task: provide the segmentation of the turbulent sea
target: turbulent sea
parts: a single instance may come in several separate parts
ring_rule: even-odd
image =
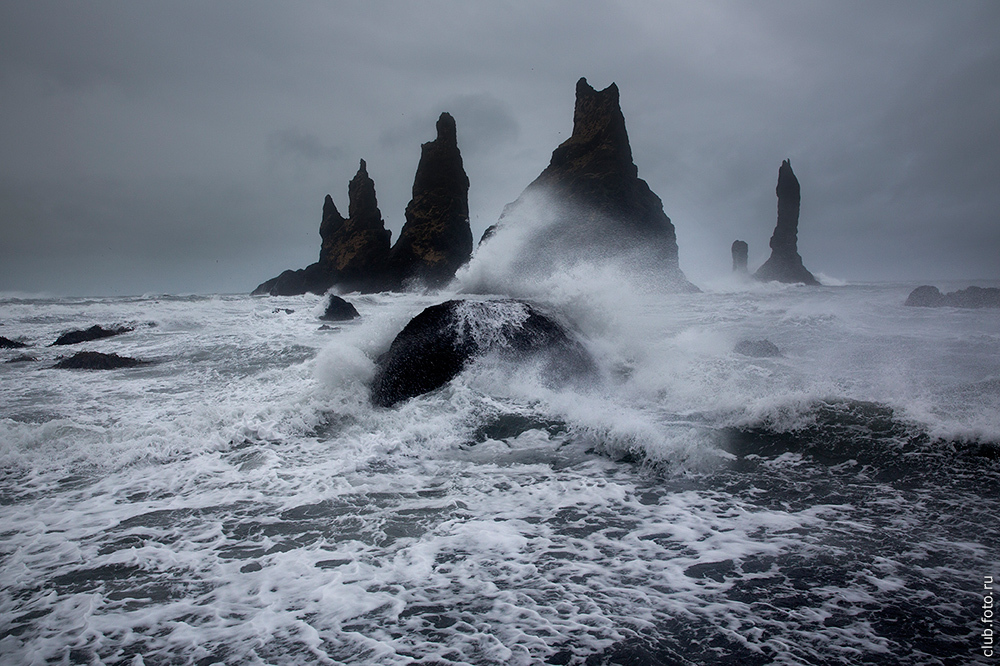
[[[410,317],[454,293],[351,296],[361,318],[321,329],[321,297],[176,296],[76,299],[0,297],[0,335],[32,344],[24,350],[0,349],[0,663],[7,664],[861,664],[994,664],[984,651],[984,585],[1000,577],[1000,311],[902,307],[912,284],[803,287],[721,284],[694,295],[608,288],[601,276],[580,275],[531,296],[535,305],[572,328],[596,360],[601,377],[582,386],[554,386],[527,368],[484,358],[442,388],[389,409],[371,407],[367,393],[377,359]],[[82,350],[113,352],[153,362],[142,367],[105,371],[53,370],[56,358]],[[60,333],[93,325],[133,325],[130,333],[70,347],[48,347]],[[758,359],[733,352],[739,340],[765,338],[783,355]],[[38,360],[5,363],[26,353]]]

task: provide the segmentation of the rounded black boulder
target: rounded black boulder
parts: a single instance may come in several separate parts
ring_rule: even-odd
[[[336,295],[331,294],[327,303],[324,314],[320,316],[320,320],[333,321],[346,321],[354,319],[360,316],[357,310],[351,303]]]
[[[595,369],[593,361],[582,345],[569,334],[564,327],[526,303],[510,300],[488,301],[452,301],[429,307],[411,320],[397,336],[386,353],[379,358],[371,390],[371,400],[376,406],[390,407],[404,400],[426,393],[442,386],[460,373],[471,360],[489,354],[517,363],[541,359],[547,377],[561,382],[573,376],[591,374]]]

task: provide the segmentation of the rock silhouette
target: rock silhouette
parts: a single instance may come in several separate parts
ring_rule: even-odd
[[[59,360],[53,367],[60,369],[81,369],[102,370],[135,367],[148,363],[134,358],[120,356],[114,353],[110,354],[88,351],[75,353],[72,357]]]
[[[409,281],[415,280],[432,287],[441,287],[453,278],[458,268],[470,259],[473,248],[473,238],[469,220],[468,190],[469,184],[457,142],[457,130],[454,118],[449,113],[441,113],[436,125],[437,135],[435,140],[423,144],[412,190],[412,198],[405,211],[406,220],[399,238],[389,255],[389,271],[394,288],[398,288]]]
[[[68,345],[73,344],[116,336],[134,330],[132,327],[127,327],[123,326],[106,329],[97,324],[87,329],[70,331],[59,336],[52,345]]]
[[[737,240],[733,242],[731,250],[733,265],[733,272],[745,275],[748,273],[748,245],[745,241]]]
[[[779,170],[776,192],[778,200],[778,208],[777,223],[769,244],[772,250],[771,256],[754,274],[755,278],[762,281],[776,281],[788,283],[803,283],[809,285],[819,285],[818,280],[804,267],[802,259],[797,250],[797,231],[800,207],[800,185],[792,170],[789,160],[784,160]]]
[[[675,230],[663,209],[661,200],[638,175],[633,159],[616,84],[598,92],[582,77],[577,84],[572,136],[554,150],[549,164],[513,203],[506,206],[497,224],[487,230],[479,244],[493,241],[507,229],[517,226],[534,228],[522,246],[523,256],[511,267],[514,272],[536,269],[583,258],[607,259],[626,255],[662,272],[662,281],[683,289],[694,289],[679,268]]]
[[[925,285],[916,288],[909,295],[904,305],[914,307],[938,307],[977,308],[993,308],[1000,307],[1000,288],[984,288],[973,286],[943,295],[936,287]]]
[[[309,292],[321,294],[334,287],[343,292],[358,291],[364,293],[399,290],[416,285],[439,287],[449,282],[471,255],[473,242],[469,218],[468,195],[469,183],[458,147],[455,119],[444,112],[437,121],[437,138],[422,145],[421,156],[413,184],[412,198],[405,212],[406,221],[396,245],[390,249],[391,232],[386,229],[377,202],[374,183],[368,174],[365,161],[361,160],[358,172],[349,185],[349,206],[347,219],[339,213],[330,194],[325,197],[320,231],[322,241],[319,261],[303,269],[286,271],[258,286],[252,294],[295,295]]]
[[[0,336],[0,348],[10,349],[14,349],[23,348],[27,347],[28,345],[22,342],[14,340],[11,340],[5,337]]]
[[[336,295],[330,294],[328,300],[324,313],[320,318],[321,320],[332,321],[346,321],[356,318],[360,316],[357,310],[351,303]]]

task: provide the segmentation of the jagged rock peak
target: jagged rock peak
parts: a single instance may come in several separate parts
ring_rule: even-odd
[[[349,219],[356,221],[376,219],[381,227],[381,214],[378,208],[374,182],[368,175],[365,161],[361,158],[358,172],[349,184]]]
[[[617,167],[625,169],[628,175],[637,177],[637,169],[633,162],[624,116],[621,110],[619,90],[614,82],[602,91],[595,90],[584,77],[577,82],[572,135],[553,152],[550,167],[574,167],[573,162],[582,156],[591,153],[588,163],[595,162],[594,157],[599,155],[601,161],[607,160],[615,162]]]
[[[451,280],[460,266],[468,261],[472,253],[473,241],[469,218],[468,192],[469,182],[458,146],[456,123],[450,114],[442,113],[437,122],[437,139],[421,145],[421,156],[414,179],[411,199],[405,211],[406,221],[389,258],[389,271],[392,280],[403,286],[406,281],[414,279],[433,287],[442,286]]]
[[[320,228],[320,235],[322,239],[320,257],[321,262],[323,258],[322,244],[325,244],[326,240],[338,232],[343,225],[345,220],[339,212],[333,200],[331,195],[327,194],[324,201],[323,209]]]
[[[779,169],[776,193],[778,199],[777,210],[777,223],[769,243],[772,250],[771,256],[754,274],[755,278],[764,281],[776,281],[788,283],[804,283],[808,285],[819,285],[818,280],[804,267],[802,259],[797,250],[797,232],[801,198],[799,183],[792,170],[790,161],[785,159]]]

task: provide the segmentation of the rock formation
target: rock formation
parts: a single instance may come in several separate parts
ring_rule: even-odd
[[[468,193],[469,183],[458,147],[455,121],[450,114],[442,113],[437,123],[437,139],[422,145],[421,157],[413,185],[412,198],[405,212],[406,220],[396,245],[390,249],[391,232],[386,229],[377,203],[374,183],[368,175],[365,162],[361,160],[359,171],[350,183],[348,217],[343,219],[329,194],[325,199],[320,232],[322,243],[319,261],[304,269],[287,271],[257,286],[253,294],[294,295],[308,292],[323,293],[335,285],[341,291],[360,291],[364,293],[401,289],[417,284],[433,287],[443,286],[453,278],[457,269],[471,257],[473,242],[469,219]]]
[[[411,199],[405,211],[406,220],[399,237],[389,256],[389,272],[395,285],[403,285],[409,281],[415,280],[432,287],[442,286],[450,281],[459,267],[468,261],[472,254],[473,238],[469,221],[468,189],[469,183],[458,146],[455,120],[449,113],[441,113],[436,125],[438,138],[421,146],[421,156],[414,179]]]
[[[913,290],[909,295],[904,305],[915,307],[946,307],[969,308],[991,308],[1000,307],[1000,288],[984,288],[972,286],[965,289],[943,294],[936,287],[925,285]]]
[[[322,294],[335,285],[346,291],[374,292],[387,288],[385,267],[389,251],[391,231],[386,230],[377,203],[374,181],[368,175],[365,161],[361,160],[358,172],[349,184],[349,215],[346,219],[341,216],[329,194],[325,198],[320,230],[322,240],[319,261],[303,269],[286,271],[260,285],[251,293],[277,295],[296,295],[308,292]]]
[[[498,223],[486,231],[479,244],[485,245],[516,226],[531,230],[520,251],[523,255],[510,267],[513,273],[584,259],[604,260],[624,257],[641,262],[643,269],[662,271],[662,281],[683,289],[694,289],[678,267],[678,251],[674,227],[664,212],[661,200],[637,174],[619,101],[619,91],[615,83],[598,92],[582,78],[577,83],[572,135],[553,151],[549,166],[528,186],[517,200],[505,207]]]
[[[87,329],[70,331],[58,337],[52,345],[68,345],[73,344],[116,336],[134,330],[132,327],[123,326],[106,329],[97,324]]]
[[[790,283],[804,283],[808,285],[818,285],[816,278],[804,267],[802,259],[797,250],[797,230],[800,206],[800,187],[788,160],[784,160],[779,170],[776,192],[778,200],[778,209],[777,224],[769,243],[772,250],[771,256],[754,274],[755,278],[762,281],[776,281]]]
[[[744,275],[748,274],[748,245],[745,241],[737,240],[733,242],[731,250],[733,266],[733,272]]]
[[[9,339],[0,335],[0,348],[9,349],[15,349],[27,347],[25,343],[18,341]]]
[[[351,303],[336,295],[330,293],[324,314],[320,316],[320,320],[333,321],[346,321],[351,320],[360,316],[357,310]]]
[[[388,351],[378,359],[378,366],[371,390],[371,400],[376,406],[390,407],[402,401],[439,388],[459,374],[472,359],[492,353],[520,364],[530,360],[540,360],[544,376],[555,381],[564,381],[574,376],[593,374],[595,366],[587,351],[563,327],[528,304],[513,300],[477,302],[452,300],[426,309],[409,322],[393,341]]]
[[[146,362],[133,358],[120,356],[114,353],[110,354],[88,351],[75,353],[72,357],[59,360],[53,367],[60,369],[79,369],[102,370],[135,367],[148,364]]]

